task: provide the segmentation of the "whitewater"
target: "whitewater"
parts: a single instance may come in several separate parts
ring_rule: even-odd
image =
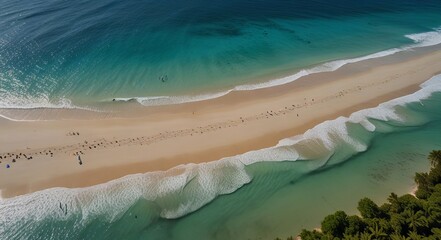
[[[410,34],[403,36],[415,42],[412,44],[386,50],[360,57],[333,61],[324,63],[310,68],[304,69],[292,75],[285,77],[271,80],[263,82],[240,85],[228,90],[216,92],[209,92],[193,95],[135,97],[104,99],[100,100],[98,104],[76,105],[69,99],[66,96],[58,99],[50,99],[47,95],[43,94],[37,98],[30,98],[22,95],[18,96],[7,90],[0,88],[0,94],[5,97],[0,101],[0,116],[12,120],[24,120],[22,119],[17,119],[12,116],[1,113],[1,109],[35,109],[42,108],[79,109],[93,111],[104,111],[99,106],[100,103],[122,102],[131,102],[135,101],[143,106],[155,106],[177,104],[202,101],[212,99],[219,98],[235,91],[251,91],[259,89],[275,87],[293,82],[301,78],[312,74],[335,71],[348,64],[387,56],[406,51],[411,51],[418,48],[427,47],[441,44],[441,28],[435,28],[433,31],[421,33]],[[4,73],[0,73],[0,79],[8,77]],[[15,88],[20,88],[20,85]]]
[[[417,92],[381,104],[377,107],[358,111],[347,117],[341,117],[320,124],[301,135],[281,140],[276,146],[258,150],[208,163],[180,165],[167,171],[131,175],[102,184],[90,187],[73,189],[63,188],[53,188],[0,201],[0,238],[11,238],[15,236],[30,237],[34,233],[29,229],[38,229],[39,224],[49,219],[60,221],[75,219],[77,229],[81,230],[96,219],[110,223],[117,221],[137,202],[144,200],[150,203],[148,213],[152,215],[151,222],[158,218],[173,219],[180,218],[201,208],[219,196],[232,193],[247,184],[252,184],[253,176],[247,169],[251,165],[263,162],[303,161],[309,162],[308,168],[298,169],[298,178],[315,171],[330,168],[369,148],[370,143],[376,134],[399,131],[411,127],[422,126],[435,119],[425,117],[425,113],[436,112],[440,104],[437,99],[441,93],[441,75],[437,75],[425,82]],[[20,235],[18,230],[27,225],[26,235]],[[60,206],[66,206],[68,212],[60,211]]]
[[[114,98],[114,100],[126,102],[129,101],[136,101],[145,106],[152,106],[176,104],[201,101],[218,98],[235,91],[249,91],[279,86],[293,82],[303,77],[313,74],[335,71],[348,64],[378,58],[384,57],[405,51],[411,51],[418,48],[432,46],[441,44],[441,28],[435,28],[434,31],[428,32],[405,35],[405,37],[414,41],[414,44],[409,45],[398,48],[394,48],[364,56],[355,58],[332,61],[307,69],[302,70],[294,74],[289,76],[260,83],[255,83],[237,86],[231,89],[224,91],[212,93],[206,93],[198,95],[170,96],[139,97],[123,98]],[[106,101],[113,101],[113,99],[107,99]]]

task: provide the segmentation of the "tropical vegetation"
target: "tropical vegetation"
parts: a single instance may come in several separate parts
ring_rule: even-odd
[[[413,240],[422,239],[441,239],[441,149],[430,153],[428,158],[430,162],[431,166],[429,173],[416,173],[415,180],[418,188],[414,195],[408,194],[401,196],[391,193],[386,202],[380,206],[368,198],[361,199],[358,204],[359,215],[348,216],[344,211],[338,211],[324,218],[322,222],[320,230],[302,230],[300,236],[302,240],[331,239],[380,239],[404,240],[409,239]],[[288,240],[294,239],[291,236]]]

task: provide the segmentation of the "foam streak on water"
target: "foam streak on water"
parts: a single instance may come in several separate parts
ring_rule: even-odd
[[[302,70],[293,75],[260,83],[241,85],[237,86],[232,89],[215,93],[208,93],[197,95],[175,96],[136,97],[130,98],[115,98],[116,101],[126,101],[135,100],[139,103],[145,106],[167,105],[201,101],[222,97],[234,91],[249,91],[278,86],[290,83],[308,75],[317,73],[330,72],[337,70],[345,65],[370,59],[379,58],[422,47],[426,47],[441,44],[441,28],[437,28],[430,32],[406,35],[406,37],[414,41],[414,44],[413,44],[399,48],[395,48],[360,57],[356,58],[332,61],[307,69]]]
[[[303,76],[317,72],[333,71],[348,63],[389,55],[395,52],[439,43],[439,30],[433,30],[441,25],[441,6],[438,0],[405,0],[399,5],[394,0],[372,1],[327,0],[306,1],[265,0],[261,1],[243,0],[214,0],[209,3],[200,0],[178,1],[169,0],[153,1],[124,1],[110,0],[84,1],[45,0],[25,1],[3,0],[0,15],[0,108],[72,108],[90,106],[105,109],[111,106],[113,99],[124,101],[132,99],[148,106],[189,102],[220,97],[231,91],[253,90],[289,83]],[[274,78],[290,72],[297,74],[264,82],[260,80]]]
[[[78,234],[93,221],[97,219],[109,223],[119,220],[129,208],[141,199],[148,201],[151,207],[143,210],[160,218],[172,219],[181,217],[199,209],[220,195],[232,193],[244,185],[251,182],[253,177],[247,170],[247,166],[260,162],[271,161],[307,161],[311,163],[310,168],[301,170],[299,174],[303,174],[320,169],[327,168],[346,160],[355,154],[366,150],[376,133],[386,133],[423,125],[432,120],[424,117],[424,113],[438,111],[439,103],[434,105],[431,99],[435,94],[441,94],[441,74],[421,85],[422,89],[415,93],[381,104],[377,107],[352,113],[348,118],[342,117],[319,124],[302,135],[281,140],[276,146],[254,151],[208,163],[182,165],[168,171],[131,175],[103,184],[90,187],[73,189],[59,188],[49,189],[9,199],[0,200],[0,239],[14,238],[20,232],[25,239],[31,236],[49,219],[56,221],[75,220],[75,224]],[[55,228],[47,231],[61,231]],[[26,225],[26,232],[21,232]]]

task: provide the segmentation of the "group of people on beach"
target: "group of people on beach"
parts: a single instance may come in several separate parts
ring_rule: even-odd
[[[1,164],[3,159],[4,160],[11,159],[11,162],[14,163],[19,159],[23,158],[24,159],[30,160],[33,159],[33,156],[29,156],[26,154],[20,152],[20,153],[15,154],[13,153],[7,153],[3,155],[0,155],[0,162]],[[6,168],[11,168],[11,166],[8,162],[8,164],[6,164]],[[51,156],[53,156],[53,154],[51,151]]]
[[[96,150],[113,146],[119,146],[137,144],[144,145],[142,144],[148,145],[160,141],[176,137],[188,135],[192,136],[195,134],[202,134],[206,132],[214,131],[219,129],[232,127],[249,121],[278,116],[279,115],[285,114],[297,108],[301,107],[301,105],[293,105],[277,111],[267,111],[253,117],[241,117],[237,120],[233,120],[225,122],[220,122],[216,124],[207,125],[207,126],[181,130],[162,132],[152,136],[120,139],[121,140],[108,141],[104,139],[100,141],[94,141],[94,143],[90,143],[86,141],[83,143],[76,144],[59,148],[54,150],[48,149],[43,151],[31,153],[34,154],[53,157],[55,151],[59,152],[64,150],[64,152],[75,151],[73,154],[77,158],[79,165],[83,165],[83,160],[81,155],[85,155],[83,151]],[[13,162],[22,157],[30,160],[34,157],[22,153],[16,154],[8,153],[2,157],[0,154],[0,164],[2,159],[11,158]],[[79,136],[80,133],[75,131],[67,133],[67,136]],[[5,167],[10,168],[10,163]],[[296,117],[299,117],[298,113]]]
[[[98,150],[104,148],[125,146],[137,144],[142,145],[149,145],[154,143],[172,138],[184,136],[192,136],[196,134],[203,134],[207,132],[219,130],[220,129],[233,127],[248,122],[266,118],[270,118],[288,114],[293,112],[297,118],[301,116],[297,110],[305,107],[322,102],[327,101],[331,98],[338,98],[352,91],[358,91],[362,90],[362,86],[358,86],[354,89],[348,89],[340,92],[334,96],[330,96],[318,100],[314,98],[306,99],[306,97],[302,103],[293,104],[277,110],[270,110],[252,116],[242,117],[242,116],[235,120],[231,120],[193,128],[162,132],[155,135],[138,137],[131,137],[109,141],[103,138],[94,141],[90,143],[86,141],[79,143],[56,148],[50,148],[43,150],[37,150],[33,151],[27,150],[23,150],[27,153],[8,153],[0,154],[0,164],[4,161],[11,160],[11,163],[6,164],[6,168],[10,168],[12,163],[14,163],[19,159],[24,158],[22,159],[32,160],[34,155],[53,157],[55,152],[59,153],[72,154],[75,156],[78,161],[79,165],[83,165],[83,160],[81,156],[85,154],[85,151]],[[67,133],[67,136],[80,136],[79,132],[74,131]]]
[[[69,136],[78,136],[81,134],[78,132],[70,132],[66,135]]]

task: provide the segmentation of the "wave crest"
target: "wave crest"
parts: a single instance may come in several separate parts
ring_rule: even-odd
[[[347,117],[341,117],[320,124],[301,135],[281,140],[276,146],[258,150],[208,163],[182,165],[163,172],[154,172],[131,175],[103,184],[90,187],[73,189],[61,188],[49,189],[9,199],[0,200],[0,236],[8,238],[13,231],[19,231],[22,226],[37,226],[43,220],[48,218],[57,219],[77,218],[83,226],[94,219],[112,222],[121,218],[137,201],[144,199],[154,204],[147,211],[154,213],[159,217],[169,219],[178,218],[195,211],[213,200],[220,195],[232,193],[252,180],[252,175],[247,170],[247,166],[260,162],[275,161],[290,161],[307,160],[310,165],[308,169],[299,171],[299,175],[320,169],[326,168],[345,161],[350,157],[367,149],[376,134],[400,131],[411,126],[420,126],[434,120],[424,115],[438,111],[441,103],[441,75],[437,75],[421,85],[422,89],[415,93],[381,104],[377,107],[356,112]],[[32,235],[32,230],[26,233]]]
[[[437,28],[430,32],[405,35],[406,38],[411,39],[415,43],[398,48],[394,48],[364,56],[355,58],[332,61],[307,69],[303,69],[295,74],[285,77],[271,80],[266,82],[240,85],[228,90],[212,93],[208,93],[196,95],[170,96],[137,97],[125,98],[115,98],[115,101],[136,101],[140,104],[146,106],[152,106],[178,104],[201,101],[218,98],[226,95],[234,91],[249,91],[278,86],[290,83],[297,80],[302,77],[316,73],[330,72],[335,71],[344,66],[351,63],[354,63],[370,59],[379,58],[395,54],[401,52],[423,47],[427,47],[441,44],[441,28]]]

